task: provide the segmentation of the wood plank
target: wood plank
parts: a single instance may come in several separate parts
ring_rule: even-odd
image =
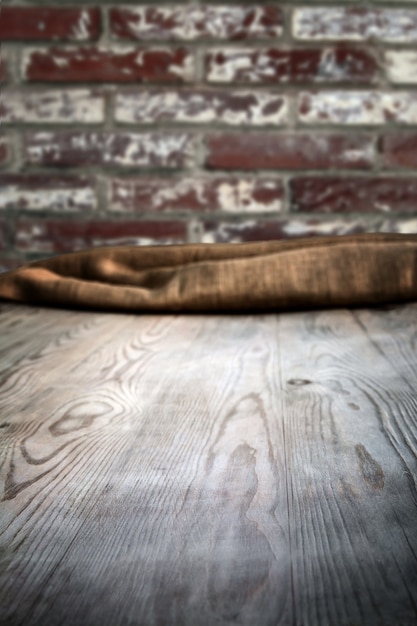
[[[269,343],[269,324],[267,318],[153,317],[122,316],[112,323],[114,339],[97,344],[98,337],[85,337],[74,369],[75,348],[60,349],[61,367],[54,352],[48,350],[42,364],[33,365],[38,373],[53,365],[54,384],[47,392],[32,385],[35,401],[30,410],[22,406],[18,421],[22,424],[23,436],[13,431],[4,464],[5,494],[1,539],[6,548],[7,572],[0,585],[7,618],[27,624],[75,624],[174,623],[178,624],[251,623],[257,615],[263,615],[265,624],[290,621],[290,571],[285,483],[281,425],[275,417],[273,389],[277,363],[274,345]]]
[[[5,356],[12,375],[0,379],[0,474],[2,495],[0,521],[0,623],[40,626],[156,624],[200,625],[223,624],[320,626],[369,625],[403,626],[417,623],[416,374],[417,304],[392,310],[334,311],[262,316],[136,316],[44,310],[41,315],[17,306],[14,326],[12,305],[0,312],[0,337],[7,334]]]
[[[416,448],[415,444],[417,397],[415,389],[417,357],[415,347],[416,305],[399,309],[394,315],[385,311],[339,311],[282,316],[279,322],[279,338],[282,343],[291,341],[292,347],[281,351],[286,396],[284,420],[289,482],[290,531],[293,567],[295,624],[417,624],[417,569]],[[397,352],[390,351],[391,344],[397,344]],[[410,325],[404,326],[404,317],[408,318]]]

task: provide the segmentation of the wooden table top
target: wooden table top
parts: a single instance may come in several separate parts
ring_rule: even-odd
[[[278,315],[206,316],[143,316],[76,312],[2,304],[0,308],[0,443],[1,502],[0,517],[0,623],[15,626],[247,625],[256,626],[405,626],[417,623],[417,304],[382,309],[325,311]]]

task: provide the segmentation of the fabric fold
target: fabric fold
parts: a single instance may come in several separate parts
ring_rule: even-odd
[[[377,305],[417,300],[417,235],[366,234],[239,244],[193,244],[143,247],[125,246],[96,248],[62,255],[27,264],[16,270],[0,275],[0,298],[27,304],[109,311],[134,312],[272,312],[306,309]]]

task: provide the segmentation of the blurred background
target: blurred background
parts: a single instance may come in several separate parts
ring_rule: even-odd
[[[317,235],[368,232],[417,232],[417,0],[363,2],[359,0],[248,2],[161,2],[61,1],[58,6],[46,1],[2,1],[0,12],[1,61],[0,66],[0,270],[8,270],[23,262],[93,246],[124,244],[166,244],[184,242],[236,242]]]

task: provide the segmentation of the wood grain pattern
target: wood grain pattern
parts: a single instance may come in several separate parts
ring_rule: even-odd
[[[2,304],[0,311],[0,624],[27,626],[175,625],[402,626],[417,624],[417,304],[385,309],[248,316],[137,316],[61,311]]]

